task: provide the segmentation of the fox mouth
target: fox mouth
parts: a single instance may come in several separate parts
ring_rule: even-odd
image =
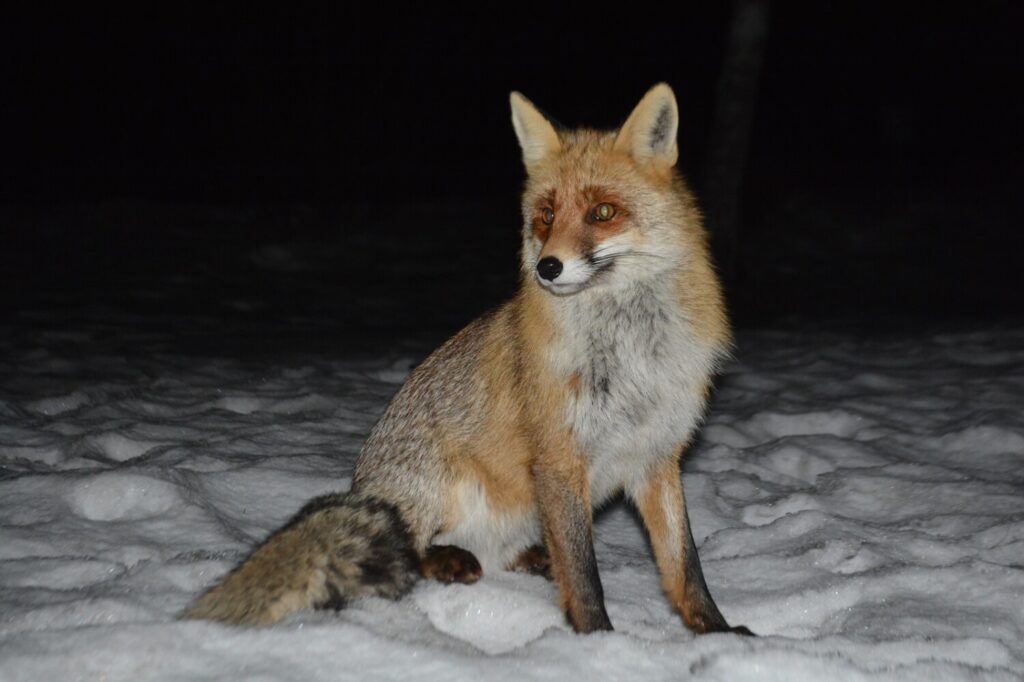
[[[570,296],[590,287],[592,283],[590,279],[579,283],[558,283],[545,280],[535,273],[534,278],[543,289],[557,296]]]

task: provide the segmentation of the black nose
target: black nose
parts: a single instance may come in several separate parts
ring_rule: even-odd
[[[537,267],[538,274],[545,280],[551,281],[557,278],[561,273],[563,269],[563,265],[561,261],[555,257],[550,256],[544,258],[538,262]]]

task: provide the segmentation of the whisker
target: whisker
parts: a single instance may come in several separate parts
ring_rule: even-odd
[[[600,249],[593,251],[588,260],[592,265],[600,265],[621,258],[633,258],[663,260],[667,259],[665,255],[633,250],[621,251],[614,251],[609,248],[602,250]]]

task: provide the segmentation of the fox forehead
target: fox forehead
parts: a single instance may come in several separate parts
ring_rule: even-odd
[[[623,198],[623,194],[638,182],[638,170],[629,155],[614,149],[615,133],[586,129],[559,131],[560,150],[537,164],[529,171],[524,196],[527,205],[535,207],[545,200],[552,201],[564,201],[571,197],[573,201],[598,203]]]
[[[563,183],[557,186],[553,186],[537,194],[534,199],[533,206],[538,210],[549,207],[558,212],[564,209],[573,209],[584,210],[596,204],[603,203],[609,203],[619,206],[622,202],[621,194],[614,189],[606,185],[590,184],[579,186]]]

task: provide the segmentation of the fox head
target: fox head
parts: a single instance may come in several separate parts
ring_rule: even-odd
[[[588,130],[557,130],[531,102],[517,92],[511,92],[512,120],[528,175],[522,203],[524,221],[522,259],[523,274],[553,295],[570,296],[595,286],[620,286],[663,275],[676,268],[687,258],[687,234],[700,233],[700,219],[692,199],[675,169],[678,153],[677,141],[678,109],[672,89],[662,82],[648,91],[619,130],[607,132]]]

